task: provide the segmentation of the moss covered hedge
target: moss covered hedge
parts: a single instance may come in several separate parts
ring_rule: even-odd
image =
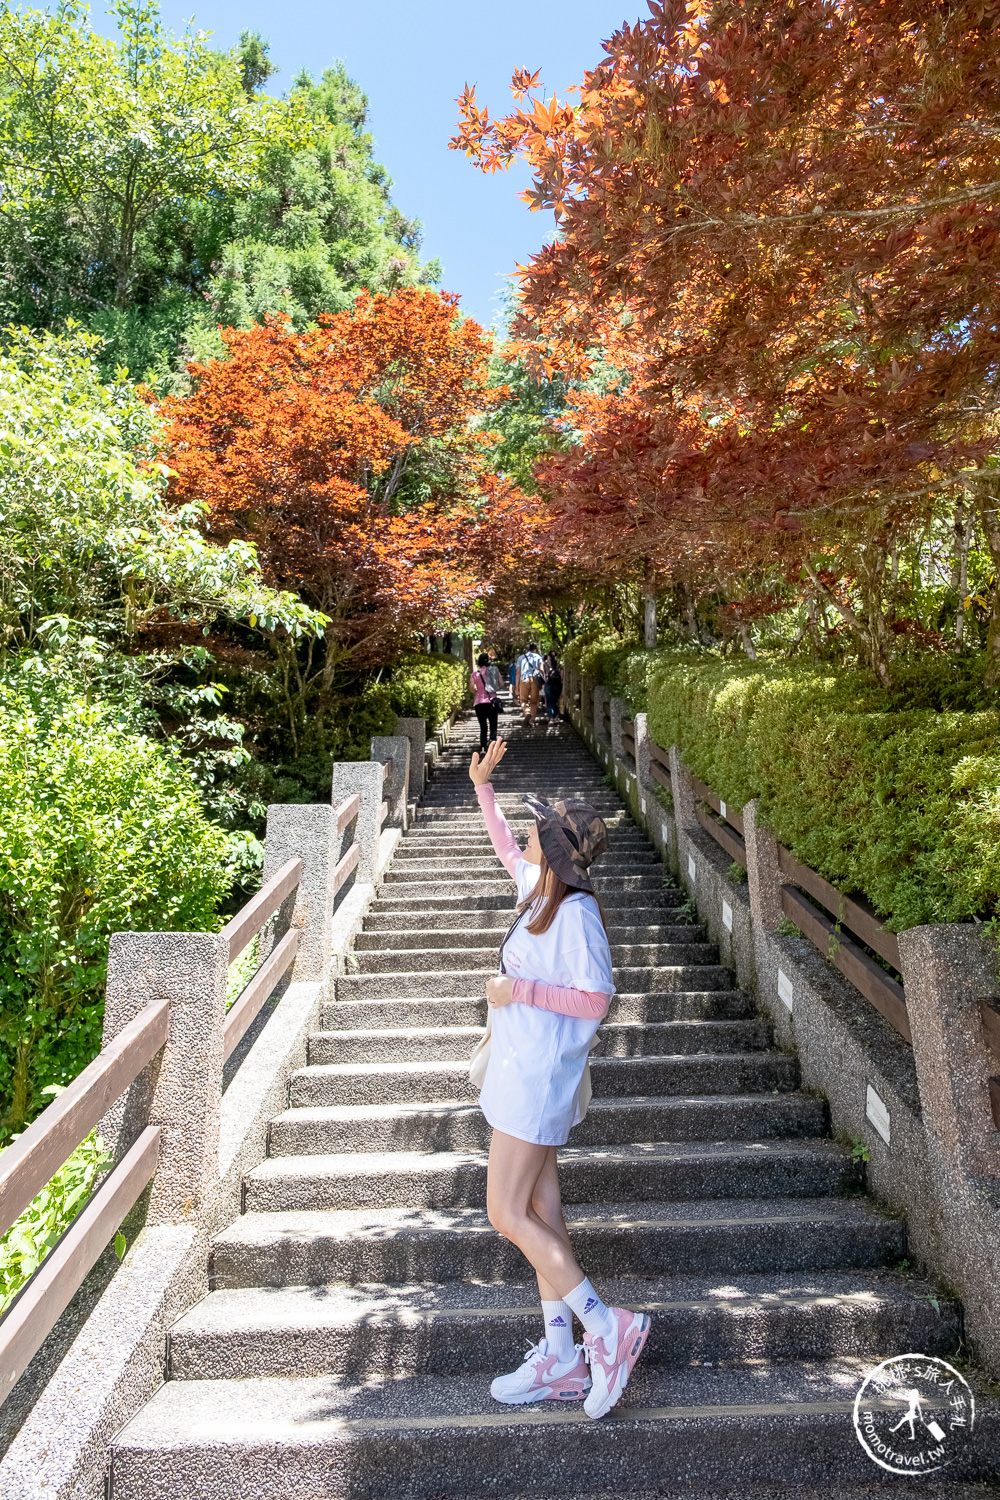
[[[661,745],[678,744],[689,767],[735,807],[757,795],[766,823],[797,856],[846,891],[862,892],[894,931],[925,923],[987,918],[1000,913],[1000,714],[994,709],[901,708],[861,672],[830,673],[807,665],[723,661],[703,654],[657,651],[606,640],[587,643],[577,654],[582,668],[648,714],[650,732]],[[925,674],[924,698],[933,701],[932,674]]]

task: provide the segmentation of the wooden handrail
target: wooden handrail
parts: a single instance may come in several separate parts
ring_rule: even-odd
[[[237,957],[266,922],[280,907],[289,894],[297,887],[303,868],[303,860],[290,858],[241,910],[223,927],[221,935],[229,941],[229,959],[230,963]]]
[[[650,768],[650,772],[652,779],[665,789],[672,792],[672,784],[669,771],[664,769],[661,764],[655,761],[651,761]]]
[[[837,929],[832,921],[810,904],[802,894],[790,886],[782,886],[782,908],[786,915],[828,960],[854,985],[889,1022],[904,1040],[912,1045],[903,987],[882,970],[864,951]]]
[[[379,822],[380,829],[385,823],[389,814],[389,806],[388,801],[383,800],[380,807]]]
[[[0,1320],[0,1402],[7,1396],[42,1344],[152,1177],[157,1163],[161,1131],[159,1126],[147,1127],[120,1163],[84,1207]]]
[[[791,883],[799,886],[830,912],[832,917],[897,970],[902,970],[898,941],[895,935],[882,926],[872,911],[855,898],[845,896],[819,874],[796,859],[786,847],[778,845],[779,868]]]
[[[669,753],[655,741],[650,739],[649,744],[651,760],[661,766],[669,777],[670,769]]]
[[[149,1003],[0,1156],[0,1235],[4,1235],[110,1108],[166,1042],[170,1003],[166,997]]]
[[[696,797],[707,804],[717,813],[737,830],[742,837],[744,833],[744,823],[741,815],[720,798],[714,790],[692,774],[691,779],[692,788]]]
[[[285,934],[250,980],[226,1014],[224,1025],[224,1058],[228,1059],[274,990],[279,980],[293,963],[298,949],[300,929],[292,926]]]
[[[997,1001],[981,1000],[979,1004],[980,1019],[986,1042],[1000,1059],[1000,1005]]]
[[[358,864],[361,851],[360,846],[356,841],[339,861],[333,872],[333,891],[334,897],[338,893],[350,874]]]
[[[354,794],[339,805],[335,811],[337,823],[337,832],[342,833],[349,824],[357,817],[360,810],[361,803],[360,794]]]
[[[383,783],[393,770],[394,761],[391,756],[388,761],[382,763],[382,777]]]
[[[700,825],[720,846],[730,857],[735,862],[746,868],[747,862],[745,841],[742,836],[724,822],[717,821],[696,804],[695,815]]]

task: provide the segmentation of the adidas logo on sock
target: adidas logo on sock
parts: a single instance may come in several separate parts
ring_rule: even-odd
[[[597,1297],[589,1297],[584,1309],[584,1314],[590,1312],[592,1308],[596,1306],[598,1301]]]
[[[549,1321],[549,1326],[558,1327],[565,1327],[567,1326],[565,1321],[560,1314]]]

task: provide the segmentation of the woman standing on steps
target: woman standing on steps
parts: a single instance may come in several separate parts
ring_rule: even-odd
[[[474,753],[469,771],[494,849],[517,886],[518,914],[501,947],[501,974],[487,981],[487,997],[492,1013],[491,1052],[479,1103],[493,1129],[487,1176],[487,1212],[492,1226],[522,1250],[537,1274],[546,1332],[517,1371],[493,1380],[492,1395],[503,1403],[582,1399],[588,1416],[600,1418],[618,1402],[648,1335],[650,1319],[645,1315],[605,1305],[576,1261],[564,1220],[557,1171],[557,1149],[582,1117],[579,1097],[592,1041],[614,992],[610,947],[588,872],[590,863],[607,845],[606,827],[590,804],[575,799],[551,805],[540,797],[523,797],[536,820],[523,853],[497,805],[489,778],[507,750],[503,739],[490,745],[484,759]],[[583,1346],[573,1343],[572,1315],[579,1317],[585,1331]]]

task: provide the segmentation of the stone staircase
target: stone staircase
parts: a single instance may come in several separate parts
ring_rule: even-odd
[[[507,817],[526,834],[520,791],[588,795],[608,821],[612,842],[594,877],[609,921],[618,989],[593,1065],[594,1103],[560,1160],[567,1217],[581,1263],[608,1300],[650,1310],[654,1330],[622,1405],[597,1424],[575,1406],[499,1407],[488,1394],[492,1375],[515,1367],[541,1328],[536,1286],[521,1255],[484,1218],[486,1126],[467,1075],[467,1059],[485,1018],[484,985],[512,907],[512,884],[490,850],[466,774],[475,725],[460,725],[356,942],[356,969],[339,980],[283,1112],[271,1124],[268,1160],[246,1177],[244,1215],[214,1240],[211,1293],[170,1332],[167,1383],[113,1443],[111,1500],[320,1500],[325,1497],[652,1495],[862,1497],[893,1483],[864,1455],[851,1426],[852,1400],[866,1368],[894,1352],[953,1353],[961,1338],[957,1307],[894,1266],[906,1253],[905,1227],[868,1203],[852,1156],[828,1136],[824,1102],[800,1092],[796,1059],[774,1050],[770,1028],[726,969],[583,745],[566,729],[511,730],[511,748],[494,781]],[[962,1483],[935,1484],[935,1497],[980,1494]]]

